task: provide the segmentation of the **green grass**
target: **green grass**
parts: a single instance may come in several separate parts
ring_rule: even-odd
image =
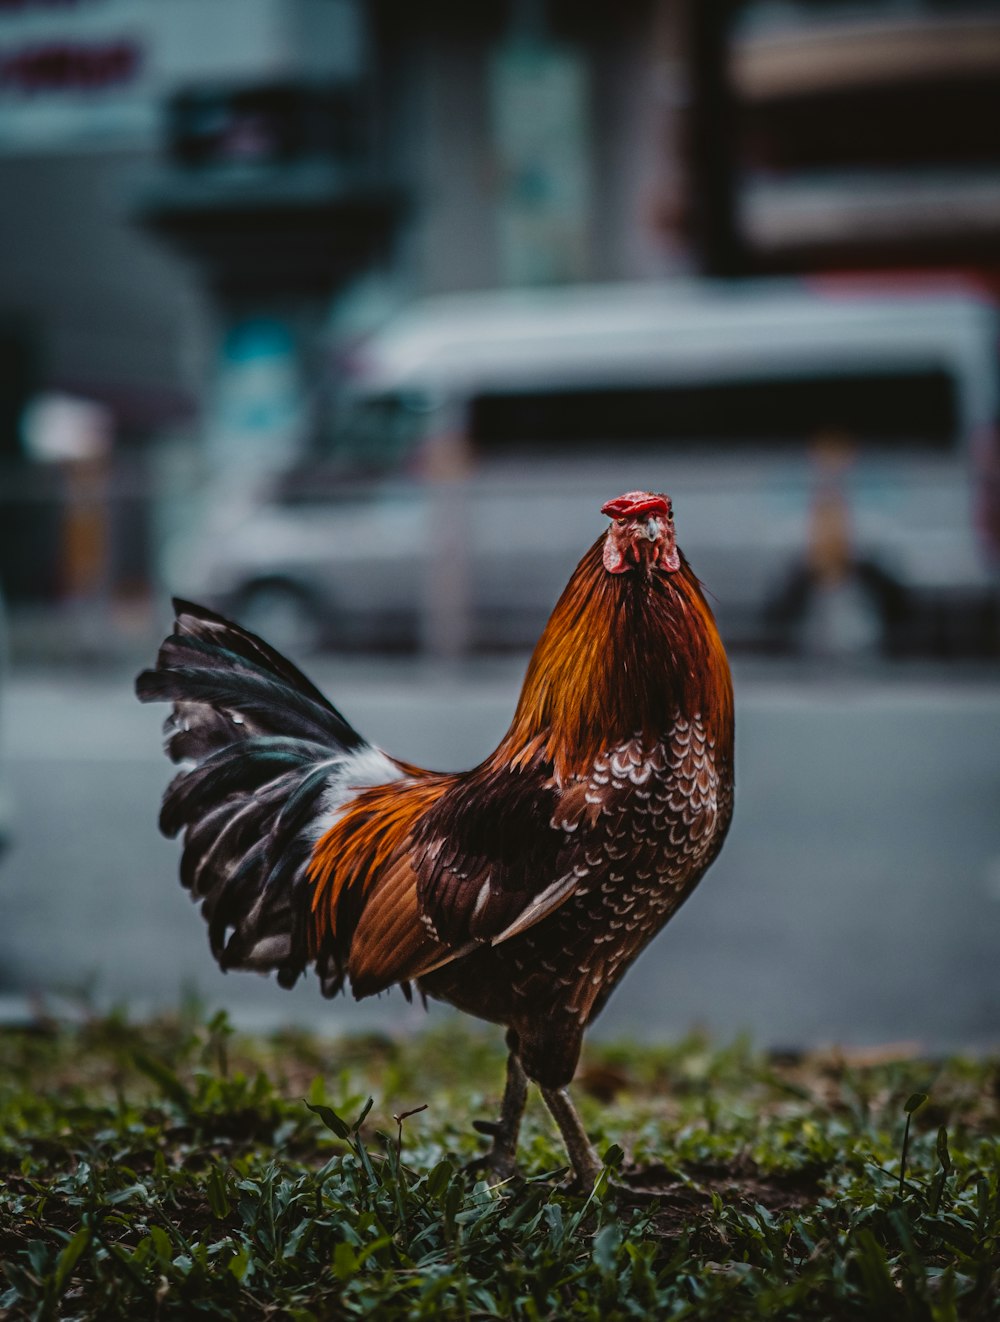
[[[521,1148],[524,1178],[493,1187],[462,1168],[482,1147],[469,1122],[495,1114],[504,1069],[500,1040],[450,1028],[402,1043],[374,1037],[330,1043],[301,1034],[250,1040],[234,1035],[222,1015],[208,1022],[193,1014],[139,1026],[118,1018],[0,1036],[0,1306],[11,1318],[601,1318],[1000,1318],[1000,1188],[998,1182],[1000,1075],[996,1061],[763,1057],[740,1043],[719,1050],[694,1037],[670,1048],[590,1048],[576,1090],[586,1123],[608,1165],[595,1190],[575,1195],[562,1189],[564,1156],[540,1103],[530,1105]],[[899,1170],[909,1105],[906,1171]]]

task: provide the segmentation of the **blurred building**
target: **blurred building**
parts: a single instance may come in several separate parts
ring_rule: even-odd
[[[208,402],[220,394],[218,361],[265,362],[255,381],[269,381],[256,410],[277,437],[295,430],[288,417],[303,413],[294,317],[279,315],[277,327],[232,336],[233,309],[217,298],[229,268],[261,263],[272,272],[271,289],[293,310],[289,273],[302,264],[302,241],[282,244],[275,217],[305,216],[314,234],[328,221],[329,203],[346,190],[340,163],[362,151],[343,129],[369,65],[363,14],[354,0],[182,0],[166,5],[150,0],[20,0],[0,7],[0,323],[5,350],[2,372],[0,570],[19,595],[61,595],[77,577],[63,561],[71,552],[66,507],[77,484],[65,467],[32,453],[16,423],[28,397],[39,390],[104,404],[114,420],[114,445],[103,475],[106,521],[113,524],[92,590],[141,585],[151,571],[147,481],[139,447],[152,438],[195,435]],[[149,232],[169,214],[175,240],[197,230],[203,248],[215,245],[220,260],[197,265],[181,241],[172,250]]]
[[[554,0],[490,0],[474,6],[439,0],[415,6],[401,0],[379,0],[371,8],[392,148],[401,171],[413,184],[416,207],[404,259],[421,292],[525,284],[653,277],[686,265],[688,257],[676,231],[659,223],[666,212],[679,211],[684,186],[680,165],[679,116],[686,94],[683,43],[683,5],[667,0],[629,0],[615,7]]]
[[[328,403],[330,306],[343,304],[342,336],[414,294],[503,286],[656,278],[688,270],[730,275],[771,271],[961,269],[1000,284],[1000,6],[967,0],[625,0],[616,7],[565,0],[184,0],[7,0],[0,16],[0,463],[25,463],[16,418],[32,393],[53,390],[107,406],[114,421],[113,469],[152,437],[206,435],[218,467],[283,463],[308,443]],[[129,514],[109,540],[104,582],[144,577],[142,517]],[[66,577],[54,564],[35,586],[55,592]],[[21,522],[39,529],[44,499]],[[9,549],[0,572],[16,578]]]
[[[696,199],[707,200],[710,214],[701,229],[714,241],[704,255],[711,267],[742,273],[836,269],[943,269],[970,272],[1000,290],[1000,7],[992,0],[870,0],[863,5],[839,0],[749,0],[733,5],[711,2],[697,8],[696,26],[707,26],[697,75],[711,102],[699,101],[711,126],[703,136],[721,142],[721,149],[692,161]]]
[[[386,269],[405,294],[492,285],[652,275],[670,267],[671,247],[653,224],[658,182],[677,173],[667,133],[681,67],[663,4],[636,0],[614,17],[592,18],[588,6],[416,4],[389,0],[96,0],[21,0],[0,6],[0,248],[0,313],[34,349],[38,370],[29,385],[72,391],[110,403],[126,436],[188,417],[202,399],[217,345],[216,294],[254,308],[327,292],[349,269],[337,269],[337,255],[358,236],[333,229],[337,200],[366,174],[408,200],[407,220],[396,243],[374,244],[366,259]],[[150,239],[150,228],[174,240],[174,249]],[[369,230],[373,217],[362,209],[356,222]]]
[[[651,275],[684,263],[684,254],[654,221],[663,209],[655,188],[680,189],[669,131],[680,72],[673,18],[656,0],[634,0],[615,16],[592,17],[587,6],[429,3],[357,0],[20,0],[0,6],[0,325],[4,347],[0,449],[9,501],[16,486],[19,512],[8,512],[3,571],[18,590],[60,591],[58,528],[41,538],[53,563],[24,583],[16,568],[26,535],[54,519],[63,484],[59,473],[14,480],[26,457],[16,418],[32,393],[52,391],[107,405],[115,423],[114,469],[121,470],[131,442],[204,430],[219,451],[219,462],[265,455],[278,465],[305,443],[324,402],[317,387],[327,366],[320,334],[332,301],[361,273],[380,273],[384,304],[421,291]],[[108,543],[134,576],[138,563],[128,529]]]

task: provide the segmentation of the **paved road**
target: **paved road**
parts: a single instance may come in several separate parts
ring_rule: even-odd
[[[1000,687],[981,678],[962,682],[879,673],[838,680],[738,671],[738,795],[733,830],[722,856],[696,895],[638,963],[610,1004],[599,1026],[603,1033],[657,1039],[703,1024],[724,1037],[743,1029],[770,1045],[915,1039],[930,1049],[1000,1043]],[[7,692],[3,749],[16,816],[15,844],[0,864],[0,993],[90,985],[100,1001],[125,1003],[136,1012],[173,1003],[187,989],[257,1025],[306,1020],[335,1029],[422,1024],[425,1013],[396,994],[359,1005],[321,1002],[313,982],[288,994],[254,975],[221,975],[211,961],[201,920],[176,882],[177,846],[158,837],[154,818],[169,768],[159,753],[161,712],[135,704],[125,675],[115,680],[16,677]],[[319,666],[316,676],[361,730],[399,755],[442,768],[469,765],[490,751],[511,716],[522,666],[512,662],[449,677],[402,664],[369,668],[356,663]]]

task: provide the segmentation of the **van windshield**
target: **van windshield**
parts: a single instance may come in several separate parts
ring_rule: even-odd
[[[428,424],[428,415],[433,411],[434,403],[428,396],[416,391],[356,397],[343,403],[320,456],[345,477],[375,477],[399,470],[411,456]]]

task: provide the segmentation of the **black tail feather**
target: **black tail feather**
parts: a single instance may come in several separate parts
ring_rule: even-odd
[[[160,818],[160,830],[170,838],[208,806],[234,796],[251,794],[289,772],[311,770],[319,759],[329,760],[330,751],[314,744],[275,737],[255,736],[216,751],[192,769],[183,771],[172,781],[166,792]]]
[[[338,718],[347,730],[351,729],[326,698],[296,666],[259,637],[210,609],[179,598],[173,598],[177,632],[186,637],[230,651],[266,671],[284,679],[292,688],[311,697],[319,706],[324,707]]]
[[[220,876],[226,876],[231,869],[232,860],[242,858],[261,837],[261,827],[276,815],[282,798],[294,783],[294,778],[287,775],[267,785],[261,793],[245,796],[237,801],[224,800],[219,808],[192,822],[187,832],[181,867],[181,879],[196,899],[210,894]],[[268,831],[268,836],[278,839],[272,823]]]
[[[140,701],[173,701],[175,709],[165,726],[168,754],[176,761],[201,757],[240,738],[260,734],[278,734],[312,740],[348,752],[366,743],[343,716],[295,666],[256,636],[207,609],[178,600],[175,630],[162,644],[155,667],[138,675],[135,688]]]
[[[192,706],[207,705],[215,715],[229,715],[228,741],[243,734],[282,734],[336,745],[348,751],[363,741],[335,710],[323,708],[306,695],[296,692],[285,680],[256,672],[243,664],[233,665],[223,648],[205,657],[201,664],[182,664],[187,647],[174,647],[172,638],[162,648],[160,668],[140,674],[136,690],[141,701],[172,701],[183,705],[185,717]],[[181,756],[198,756],[200,750],[189,741]],[[189,723],[180,727],[186,734],[197,728]],[[212,720],[213,735],[218,732],[218,721]],[[174,746],[168,749],[177,761]]]
[[[280,985],[291,986],[308,963],[312,888],[306,873],[328,795],[335,797],[356,754],[383,759],[387,781],[400,773],[393,762],[376,753],[296,667],[256,636],[203,607],[177,599],[175,632],[163,642],[155,666],[139,675],[135,691],[142,702],[167,701],[174,705],[164,728],[168,755],[176,762],[191,762],[170,783],[164,797],[159,826],[168,837],[185,832],[180,879],[202,905],[213,953],[223,969],[242,967],[276,971]],[[340,990],[344,972],[326,960],[318,970],[325,994]]]

